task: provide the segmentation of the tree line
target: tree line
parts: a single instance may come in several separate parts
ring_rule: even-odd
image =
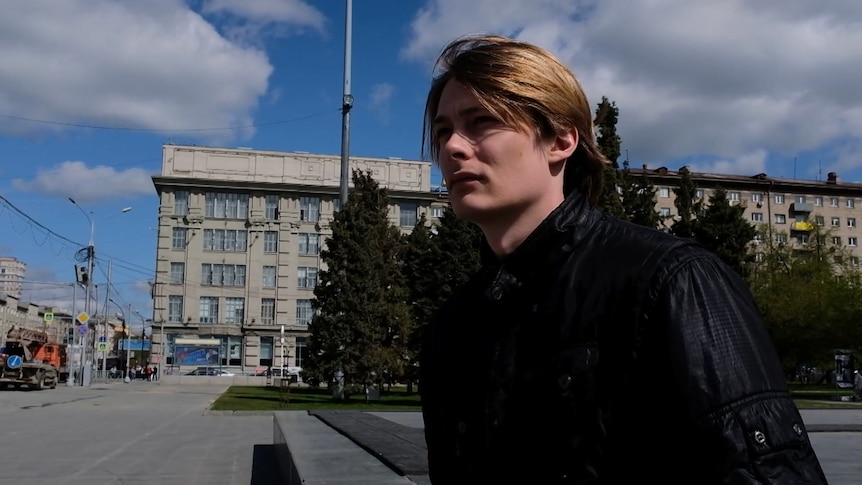
[[[325,266],[320,272],[314,300],[315,313],[309,328],[308,356],[303,361],[303,381],[330,385],[337,378],[346,398],[369,386],[405,382],[411,389],[417,379],[421,329],[445,301],[479,269],[482,236],[477,227],[457,218],[448,206],[433,227],[422,214],[407,236],[389,221],[390,197],[368,172],[354,171],[348,201],[335,215],[321,258]],[[831,233],[818,225],[799,243],[790,243],[789,236],[765,224],[757,228],[744,217],[745,206],[731,203],[723,186],[712,186],[708,199],[698,197],[699,190],[686,167],[681,168],[678,183],[674,188],[676,215],[669,218],[656,210],[656,189],[645,170],[633,174],[627,157],[620,165],[622,139],[617,132],[619,108],[604,96],[596,109],[595,123],[598,145],[609,161],[605,173],[605,189],[599,205],[614,216],[631,223],[659,229],[697,242],[716,254],[748,282],[789,377],[799,365],[830,367],[834,349],[862,349],[862,277],[848,250],[833,240]]]

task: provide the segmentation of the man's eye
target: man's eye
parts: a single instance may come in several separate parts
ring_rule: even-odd
[[[473,120],[474,124],[479,125],[489,124],[498,122],[497,121],[495,117],[490,116],[478,116]]]
[[[435,130],[435,137],[438,139],[442,139],[450,135],[451,131],[451,128],[446,127],[442,127]]]

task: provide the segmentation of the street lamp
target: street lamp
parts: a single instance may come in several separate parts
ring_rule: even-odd
[[[89,241],[87,249],[87,284],[85,288],[85,313],[90,316],[91,300],[91,295],[93,288],[93,284],[95,257],[95,247],[94,240],[95,222],[93,218],[93,211],[87,212],[72,198],[68,196],[68,199],[87,219],[89,226]],[[90,384],[84,380],[85,350],[87,346],[84,342],[85,338],[82,336],[81,340],[82,348],[81,371],[82,380],[81,382],[82,386]],[[102,221],[118,215],[130,212],[133,207],[127,207],[119,211],[100,220]]]
[[[115,304],[120,310],[122,316],[123,322],[123,332],[126,337],[126,343],[125,347],[126,361],[124,377],[124,382],[129,383],[131,381],[128,373],[129,361],[128,345],[129,345],[129,337],[130,332],[127,333],[126,329],[127,327],[127,321],[126,314],[121,305],[120,305],[112,299],[109,299],[110,302]],[[129,307],[131,310],[131,305]]]
[[[145,330],[146,322],[145,317],[136,310],[132,311],[140,318],[142,322],[141,341],[141,346],[142,348],[141,353],[141,357],[145,356],[144,355],[144,347],[146,339],[146,334]],[[143,361],[147,364],[149,364],[149,354],[145,360]],[[152,330],[151,332],[151,338],[152,336]]]

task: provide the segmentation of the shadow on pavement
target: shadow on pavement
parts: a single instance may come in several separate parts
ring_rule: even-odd
[[[274,445],[270,444],[254,444],[252,471],[250,485],[280,485],[279,469],[276,458]]]

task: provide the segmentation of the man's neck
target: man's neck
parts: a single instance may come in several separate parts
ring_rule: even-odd
[[[548,197],[531,205],[527,210],[519,210],[515,216],[504,215],[493,220],[479,224],[491,249],[498,258],[502,258],[514,252],[547,217],[556,208],[563,202],[564,197],[561,193],[558,197]]]

